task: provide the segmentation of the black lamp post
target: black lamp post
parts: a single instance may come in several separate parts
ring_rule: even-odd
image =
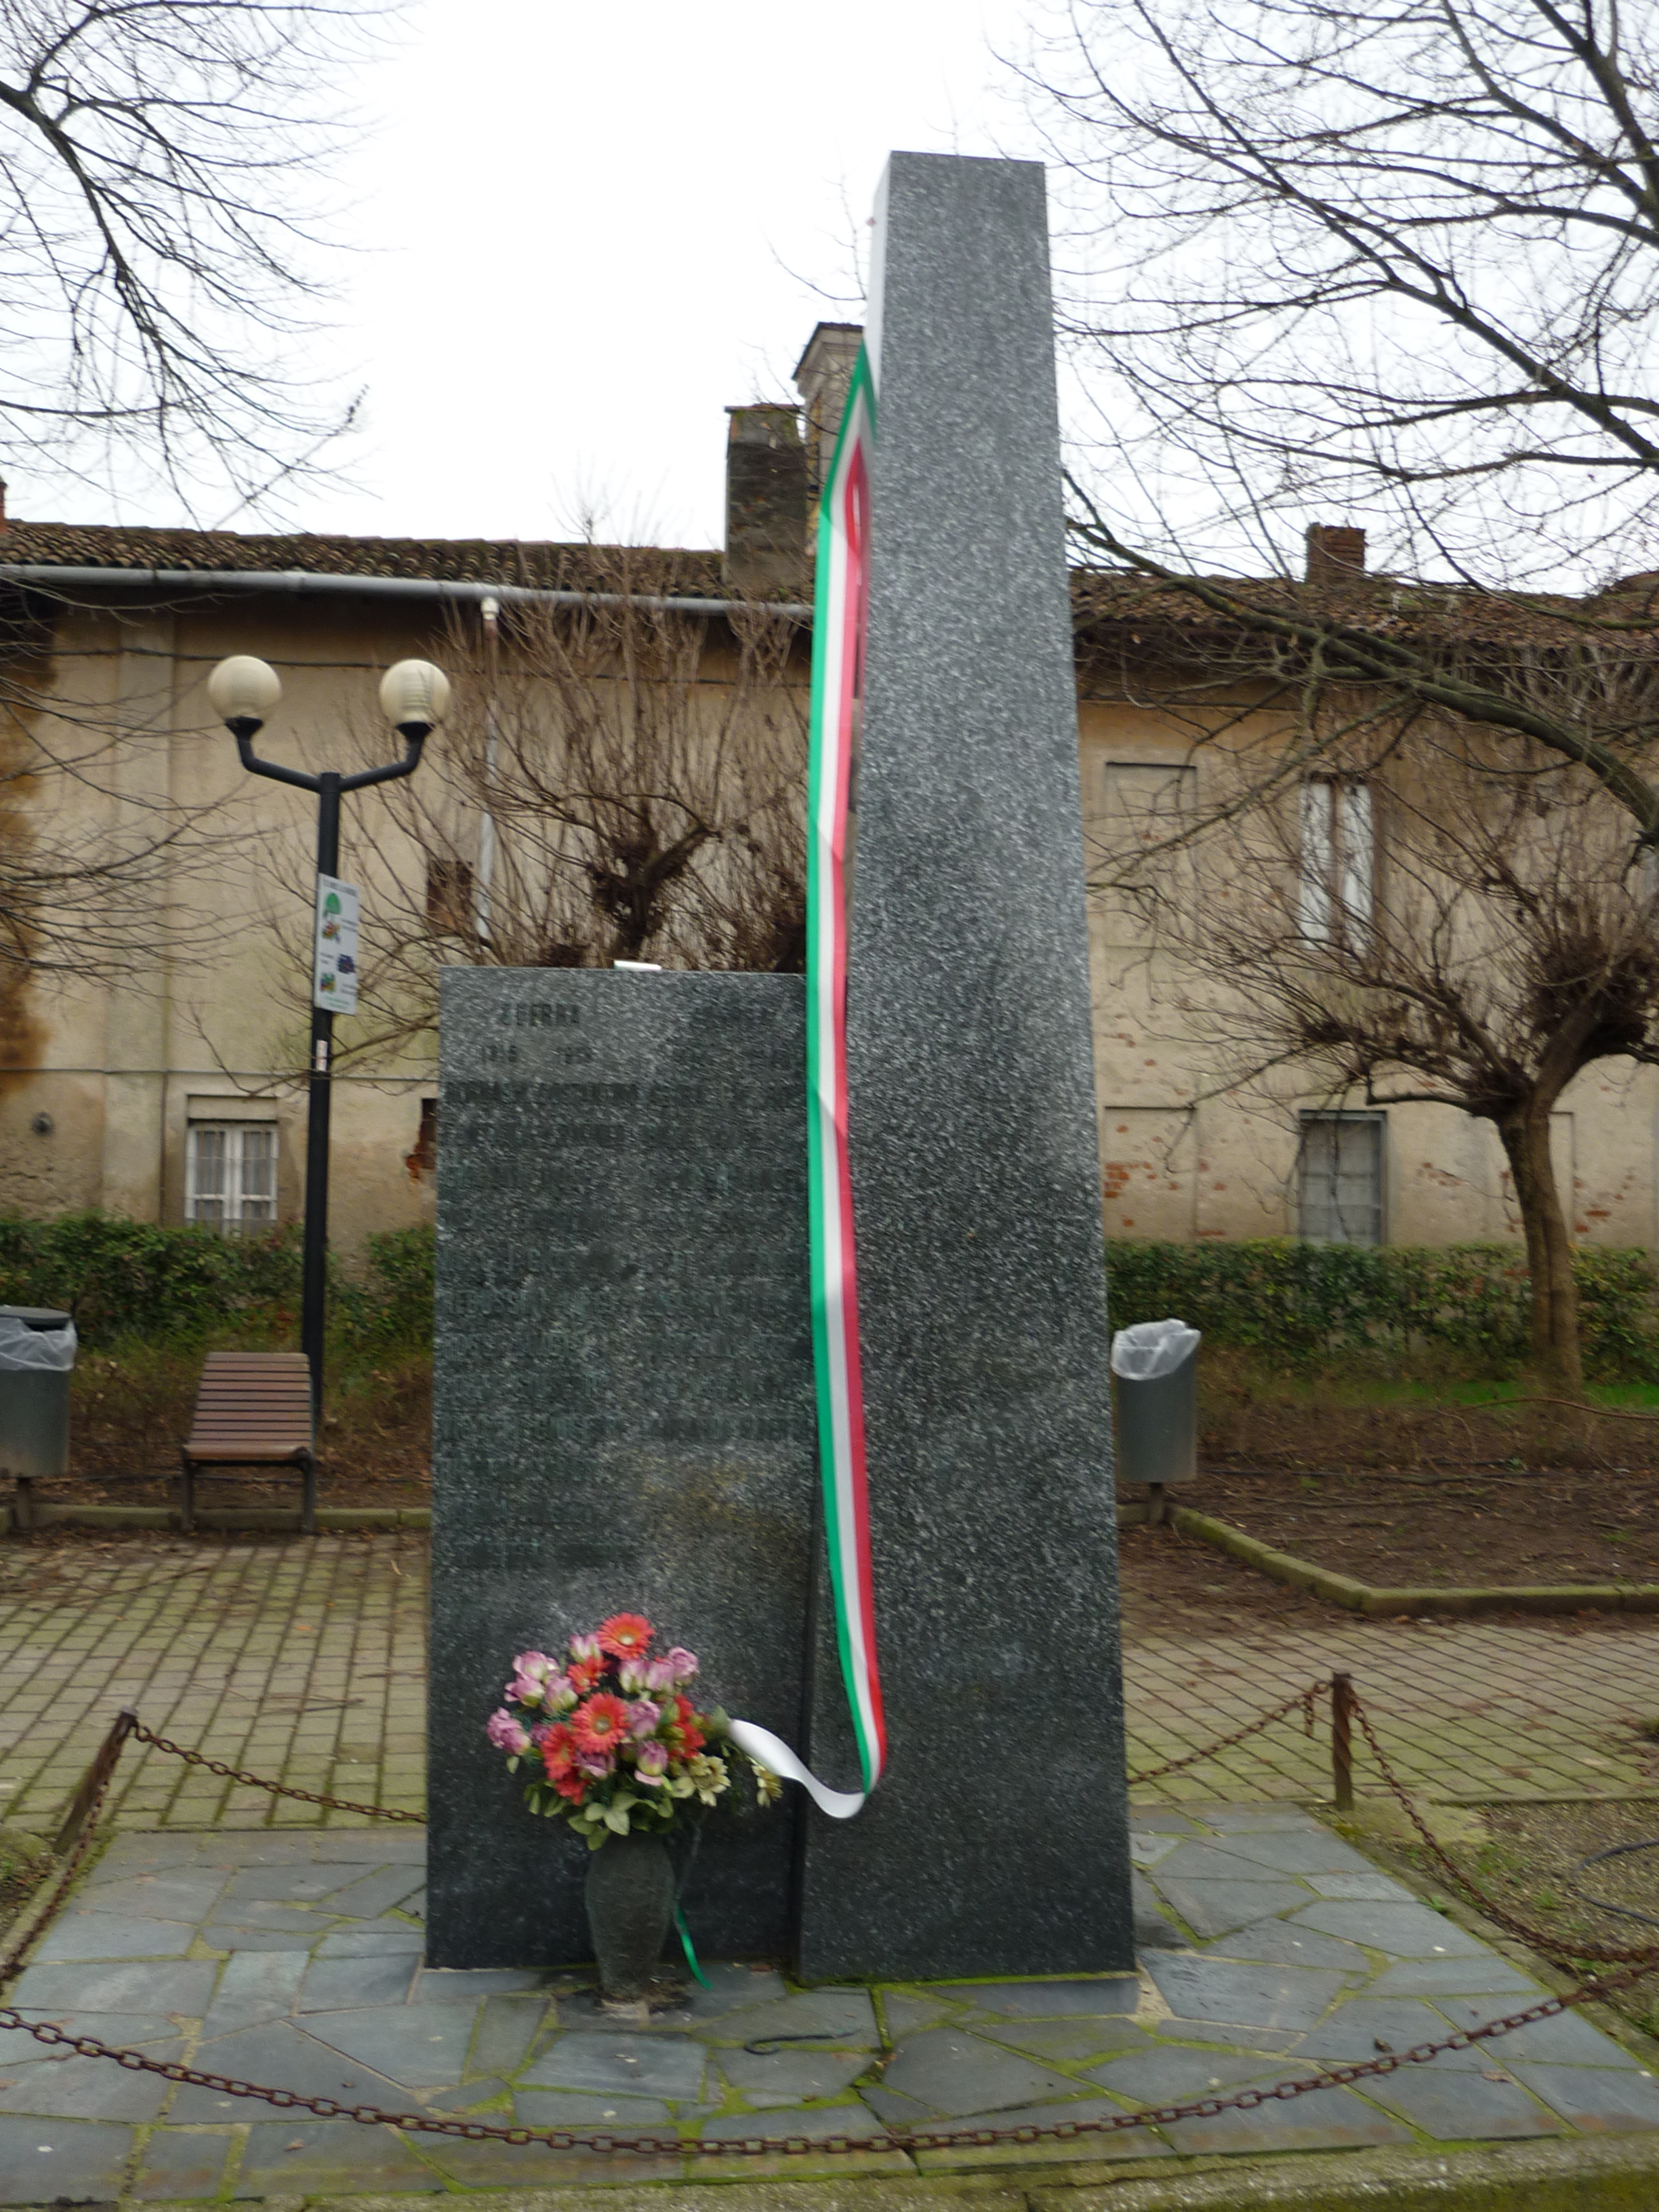
[[[208,683],[210,702],[234,738],[243,766],[255,775],[318,793],[317,874],[331,878],[337,874],[341,794],[408,775],[419,765],[425,740],[447,709],[451,686],[442,672],[428,662],[405,659],[387,671],[380,689],[381,708],[405,743],[402,760],[347,775],[331,771],[310,775],[260,759],[252,750],[252,742],[282,696],[281,680],[269,665],[250,656],[235,656],[219,664]],[[313,988],[311,1027],[302,1281],[301,1347],[310,1367],[313,1419],[320,1422],[323,1384],[333,1012],[317,1004]]]

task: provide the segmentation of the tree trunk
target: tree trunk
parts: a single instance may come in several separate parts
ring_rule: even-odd
[[[1530,1352],[1534,1366],[1577,1395],[1583,1393],[1583,1373],[1578,1328],[1578,1304],[1571,1242],[1558,1194],[1550,1147],[1550,1117],[1547,1106],[1535,1100],[1531,1107],[1497,1124],[1510,1168],[1526,1241],[1531,1292]]]

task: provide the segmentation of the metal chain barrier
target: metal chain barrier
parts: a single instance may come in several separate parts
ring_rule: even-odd
[[[1301,1706],[1303,1711],[1305,1733],[1311,1739],[1315,1728],[1315,1701],[1331,1684],[1331,1678],[1324,1678],[1292,1694],[1276,1707],[1199,1750],[1151,1769],[1127,1775],[1127,1786],[1139,1785],[1192,1766],[1240,1743]]]
[[[134,1716],[131,1734],[136,1740],[222,1778],[273,1794],[326,1808],[356,1813],[374,1818],[424,1825],[423,1814],[402,1809],[359,1803],[287,1785],[230,1766],[155,1735]]]
[[[1318,2072],[1266,2087],[1133,2112],[1004,2127],[942,2130],[890,2128],[871,2136],[708,2137],[590,2133],[523,2127],[343,2103],[201,2070],[28,2020],[13,2007],[0,2007],[0,2029],[18,2029],[40,2043],[230,2096],[258,2100],[277,2108],[436,2136],[610,2154],[705,2158],[925,2152],[1078,2140],[1206,2118],[1383,2076],[1503,2036],[1633,1984],[1659,1966],[1659,1945],[1644,1953],[1609,1954],[1631,1960],[1620,1973],[1603,1978],[1592,1974],[1573,1989],[1498,2020],[1366,2061],[1322,2066]],[[21,1971],[26,1954],[59,1912],[94,1832],[96,1816],[125,1741],[134,1738],[227,1777],[315,1803],[339,1803],[234,1771],[158,1738],[125,1711],[111,1730],[77,1798],[83,1825],[46,1909],[10,1954],[0,1960],[0,1989]],[[1356,1698],[1352,1707],[1390,1785],[1458,1887],[1480,1896],[1445,1856],[1394,1776]],[[1316,1695],[1322,1684],[1297,1694],[1274,1712],[1212,1748],[1222,1748]],[[388,1808],[347,1805],[376,1818],[418,1819]],[[1519,1924],[1493,1916],[1530,1941]]]
[[[1659,1944],[1639,1947],[1613,1947],[1587,1942],[1566,1943],[1563,1938],[1518,1919],[1488,1895],[1453,1861],[1433,1834],[1383,1752],[1368,1712],[1355,1692],[1348,1692],[1349,1711],[1358,1723],[1385,1783],[1446,1878],[1468,1903],[1508,1933],[1553,1961],[1568,1965],[1583,1960],[1640,1966],[1645,1971],[1659,1962]]]

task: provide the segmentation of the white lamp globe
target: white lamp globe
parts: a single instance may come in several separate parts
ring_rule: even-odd
[[[389,721],[401,731],[414,726],[426,732],[443,720],[450,705],[451,686],[442,670],[425,660],[408,659],[398,663],[386,672],[379,689],[381,707]]]
[[[262,722],[282,697],[282,684],[275,670],[264,661],[252,656],[240,655],[223,659],[214,670],[207,684],[210,701],[221,719],[228,723],[240,720]]]

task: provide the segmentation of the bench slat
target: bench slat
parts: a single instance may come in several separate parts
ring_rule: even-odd
[[[301,1461],[313,1449],[309,1365],[303,1354],[217,1352],[207,1355],[192,1418],[191,1434],[182,1448],[183,1456],[196,1464],[271,1464]]]

